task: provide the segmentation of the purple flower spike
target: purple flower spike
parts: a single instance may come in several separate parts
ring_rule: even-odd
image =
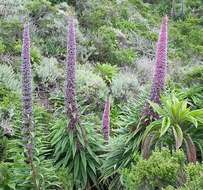
[[[151,89],[150,97],[150,101],[160,104],[160,95],[164,88],[165,79],[167,66],[167,55],[168,35],[168,18],[169,17],[165,16],[162,21],[161,29],[160,30],[158,42],[157,41],[156,58],[155,70],[154,72],[153,81]],[[145,105],[144,112],[144,116],[148,116],[149,118],[144,121],[144,124],[146,125],[150,124],[148,119],[152,120],[157,119],[160,117],[155,113],[153,112],[152,107],[151,109],[148,103]]]
[[[75,81],[76,77],[75,75],[76,71],[76,40],[75,27],[75,23],[73,18],[72,17],[69,21],[68,27],[67,46],[67,51],[66,70],[66,75],[65,94],[65,101],[67,116],[68,116],[70,120],[68,126],[69,129],[74,129],[76,126],[78,122],[78,115],[76,99]]]
[[[109,97],[107,97],[107,101],[106,99],[103,115],[102,122],[102,126],[104,138],[104,139],[107,143],[109,141],[110,129],[110,102]]]
[[[167,66],[167,53],[168,35],[168,18],[169,17],[165,16],[162,21],[161,29],[160,31],[158,43],[157,42],[156,59],[155,71],[154,73],[153,82],[151,90],[150,100],[156,103],[160,103],[160,96],[161,92],[164,88],[165,78]]]
[[[23,37],[22,57],[22,66],[21,70],[22,74],[22,97],[23,117],[23,136],[26,147],[32,147],[28,149],[27,150],[28,158],[31,159],[32,157],[32,151],[30,151],[33,147],[33,139],[34,137],[32,135],[33,130],[32,113],[32,74],[31,70],[30,53],[30,42],[29,29],[29,25],[27,22],[24,26]]]

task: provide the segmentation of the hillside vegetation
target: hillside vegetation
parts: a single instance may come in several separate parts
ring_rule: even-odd
[[[0,0],[0,181],[0,190],[125,190],[203,190],[203,34],[203,0]]]

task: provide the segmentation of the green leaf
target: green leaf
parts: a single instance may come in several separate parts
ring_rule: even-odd
[[[77,153],[74,159],[74,181],[76,181],[78,176],[79,168],[79,164],[80,164],[79,160],[79,156]]]
[[[91,169],[91,168],[86,169],[88,170],[88,174],[94,184],[96,184],[96,179],[97,181],[96,176],[92,170]]]
[[[84,185],[86,185],[87,181],[87,177],[86,166],[84,169],[84,163],[83,165],[81,161],[80,166],[80,171],[82,175]]]
[[[72,130],[70,130],[68,134],[69,134],[70,144],[71,146],[73,143],[73,135],[74,135]]]
[[[57,144],[58,141],[60,141],[62,133],[63,135],[64,133],[64,129],[65,128],[61,127],[54,136],[51,141],[52,146],[53,145]]]
[[[90,168],[91,168],[95,175],[96,175],[96,169],[94,163],[90,160],[88,160],[88,164]]]
[[[16,184],[14,183],[9,183],[8,186],[10,188],[13,190],[17,189],[16,188]]]
[[[170,126],[171,122],[170,124],[170,118],[168,117],[164,117],[162,121],[162,124],[160,132],[160,137],[164,135],[167,131]]]
[[[76,141],[73,141],[72,146],[72,150],[73,158],[74,158],[77,150],[77,146]]]
[[[85,152],[82,150],[81,152],[80,150],[80,155],[84,169],[86,172],[86,167],[87,165]]]
[[[162,113],[163,115],[163,110],[162,109],[158,104],[151,101],[148,101],[150,105],[153,109],[154,111],[161,115]]]
[[[186,120],[191,122],[191,124],[192,122],[197,129],[198,125],[197,119],[193,118],[195,117],[189,116],[186,118]]]
[[[69,138],[66,136],[63,140],[62,144],[61,151],[64,152],[66,147],[68,147],[66,145],[68,144]]]
[[[183,134],[182,130],[178,124],[175,124],[173,128],[174,135],[176,143],[176,150],[177,150],[181,147],[183,140]]]
[[[151,124],[147,126],[143,135],[142,139],[143,143],[145,139],[150,132],[159,128],[160,126],[161,128],[161,122],[162,121],[158,120],[151,123]]]

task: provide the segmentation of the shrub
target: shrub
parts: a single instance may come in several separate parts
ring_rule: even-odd
[[[37,78],[38,79],[45,84],[45,83],[49,84],[50,83],[55,83],[58,79],[62,78],[64,73],[63,70],[58,67],[58,63],[56,58],[50,57],[52,58],[45,58],[45,56],[42,60],[41,64],[36,66],[35,70],[35,74]]]
[[[184,74],[183,81],[185,83],[189,86],[191,86],[201,84],[203,83],[203,66],[199,65],[200,66],[195,66],[191,69],[187,70],[188,71]]]
[[[80,66],[77,70],[77,82],[76,80],[78,98],[79,102],[83,105],[86,105],[93,106],[92,110],[93,109],[97,108],[96,107],[101,109],[100,99],[104,99],[105,95],[105,93],[107,90],[105,83],[99,75],[95,74],[93,69],[91,66],[85,65],[87,66]]]
[[[123,173],[123,177],[124,185],[125,185],[127,189],[131,190],[154,189],[160,189],[169,185],[171,185],[175,187],[178,185],[178,180],[180,175],[184,175],[182,173],[184,160],[184,156],[183,152],[179,151],[178,152],[174,152],[171,154],[169,150],[165,149],[166,150],[152,152],[154,153],[152,155],[147,161],[142,158],[135,160],[136,164],[132,165],[131,169],[124,169],[122,173]]]
[[[127,64],[129,65],[133,62],[136,57],[136,55],[133,49],[126,47],[126,40],[124,36],[120,37],[121,33],[112,27],[107,26],[103,26],[99,28],[97,32],[97,37],[93,40],[95,40],[95,46],[97,54],[94,55],[99,62],[107,62],[112,64],[121,65]]]
[[[6,88],[11,90],[14,91],[18,91],[19,93],[20,84],[19,80],[17,76],[14,72],[11,66],[6,65],[4,64],[0,64],[0,84],[5,86]]]
[[[3,53],[4,53],[5,49],[5,45],[4,45],[2,40],[0,38],[0,54]]]
[[[120,102],[124,101],[123,102],[129,101],[129,100],[134,98],[137,97],[140,92],[141,89],[135,74],[131,72],[123,71],[125,72],[121,72],[113,79],[112,84],[112,95],[116,100],[116,101]]]

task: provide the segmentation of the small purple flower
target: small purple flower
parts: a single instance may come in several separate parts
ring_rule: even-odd
[[[29,24],[27,23],[25,24],[24,25],[23,38],[22,57],[22,66],[21,70],[22,74],[22,97],[23,117],[23,136],[26,147],[34,147],[33,146],[33,139],[34,137],[32,135],[33,130],[32,111],[32,75],[30,57],[30,43],[29,28]],[[32,153],[30,153],[30,149],[31,148],[27,149],[28,156],[31,160],[31,157]]]
[[[109,96],[108,96],[106,101],[105,104],[103,115],[102,122],[102,126],[104,138],[104,139],[107,143],[109,141],[110,129],[110,103]]]
[[[69,21],[68,27],[67,46],[67,51],[66,70],[66,75],[65,94],[65,99],[66,111],[68,116],[70,120],[68,126],[69,129],[74,129],[76,126],[78,122],[78,113],[77,108],[75,83],[76,75],[76,41],[75,22],[73,18],[72,17]]]

